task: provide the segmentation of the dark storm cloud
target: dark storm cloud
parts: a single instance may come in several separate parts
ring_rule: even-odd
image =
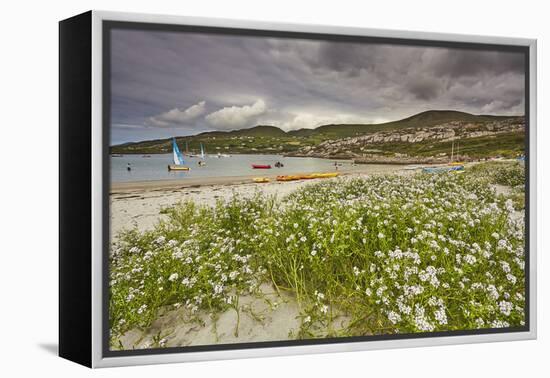
[[[397,119],[430,109],[453,109],[479,114],[523,114],[524,96],[524,63],[522,54],[488,51],[476,51],[377,44],[365,44],[304,40],[122,30],[114,30],[112,43],[112,143],[195,133],[208,130],[227,130],[253,126],[259,123],[276,125],[284,129],[309,128],[328,123],[379,122]]]

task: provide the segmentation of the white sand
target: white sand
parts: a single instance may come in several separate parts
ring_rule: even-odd
[[[163,217],[160,213],[161,209],[185,201],[193,201],[199,204],[214,205],[218,199],[228,199],[235,193],[245,197],[251,197],[258,191],[281,198],[295,190],[309,184],[334,179],[321,179],[280,182],[273,180],[268,183],[253,183],[251,177],[240,177],[215,180],[216,184],[204,185],[194,182],[169,182],[129,183],[119,184],[111,190],[111,234],[115,235],[122,230],[136,227],[142,231],[152,228]],[[401,170],[404,166],[386,165],[384,166],[376,166],[375,170],[368,166],[369,173],[376,173],[393,172]],[[346,176],[362,176],[366,173],[345,173]]]
[[[237,343],[257,341],[277,341],[289,339],[289,332],[297,332],[300,326],[299,309],[294,299],[288,296],[280,297],[270,285],[264,284],[261,289],[264,296],[240,296],[239,301],[239,319],[237,323],[237,313],[233,308],[222,313],[215,319],[204,313],[198,314],[198,320],[194,320],[194,316],[184,307],[168,310],[163,314],[146,330],[135,329],[126,333],[120,340],[124,348],[137,348],[150,347],[154,344],[153,337],[165,338],[167,347],[180,346]]]

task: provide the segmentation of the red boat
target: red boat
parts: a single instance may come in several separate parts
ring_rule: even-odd
[[[271,165],[252,164],[252,168],[255,169],[270,169],[272,168]]]

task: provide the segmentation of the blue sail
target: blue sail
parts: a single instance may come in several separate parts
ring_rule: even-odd
[[[183,155],[181,153],[177,145],[176,140],[174,137],[172,142],[173,148],[173,156],[174,164],[177,165],[183,165],[184,163]]]

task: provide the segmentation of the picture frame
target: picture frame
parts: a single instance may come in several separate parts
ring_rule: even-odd
[[[537,218],[536,103],[536,40],[526,39],[370,29],[314,25],[278,24],[261,22],[115,12],[90,11],[60,22],[59,81],[60,94],[59,101],[60,210],[59,253],[59,356],[89,367],[111,367],[118,366],[319,353],[534,339],[536,335],[537,292],[536,287]],[[525,312],[524,325],[516,327],[473,329],[411,333],[384,333],[350,337],[328,336],[185,346],[113,349],[109,329],[110,262],[112,210],[110,198],[112,179],[112,167],[113,91],[113,30],[165,32],[176,34],[194,33],[226,36],[325,41],[362,44],[369,43],[431,48],[468,49],[475,51],[505,51],[520,54],[524,59],[524,150],[522,156],[525,172],[524,210],[525,230],[524,242]],[[176,151],[179,142],[174,141]]]

